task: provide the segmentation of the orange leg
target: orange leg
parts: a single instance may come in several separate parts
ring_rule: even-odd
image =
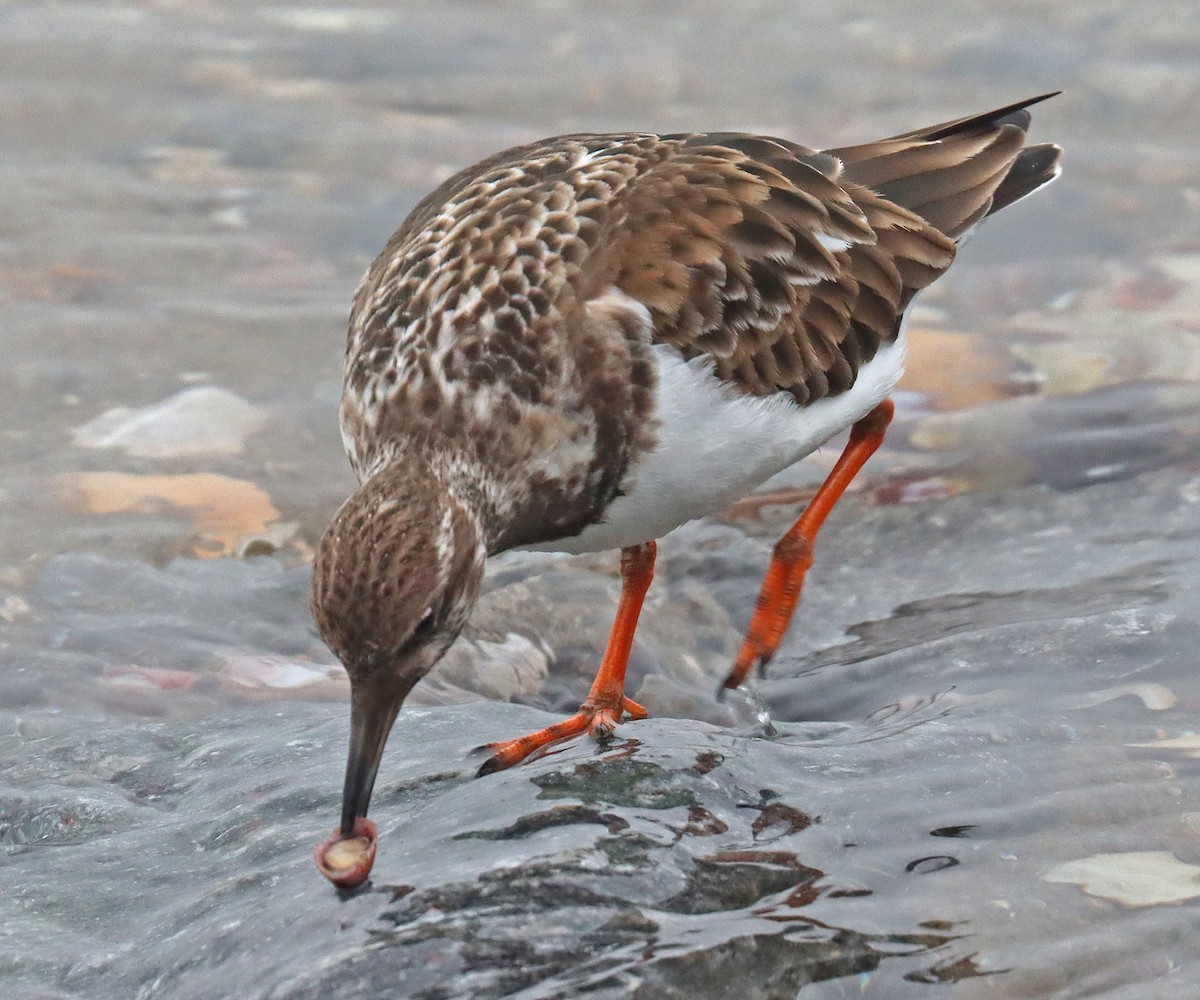
[[[764,668],[776,651],[790,622],[802,590],[805,575],[813,561],[813,546],[819,529],[854,477],[882,442],[895,409],[890,399],[886,399],[853,425],[848,443],[839,459],[802,515],[776,545],[746,636],[723,688],[735,688],[744,682],[754,666]]]
[[[518,739],[488,744],[492,754],[478,769],[477,777],[513,766],[547,746],[587,733],[601,741],[608,740],[625,713],[632,719],[644,719],[648,713],[640,705],[624,696],[624,680],[634,635],[644,598],[652,579],[656,553],[656,543],[650,542],[621,549],[622,591],[615,619],[602,662],[589,694],[578,712],[564,721]]]

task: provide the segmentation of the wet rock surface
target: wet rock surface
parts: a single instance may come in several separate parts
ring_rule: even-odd
[[[808,4],[363,3],[293,6],[256,2],[0,5],[0,536],[0,995],[19,1000],[209,998],[925,997],[950,984],[958,997],[1200,996],[1193,932],[1200,810],[1196,736],[1200,510],[1200,160],[1194,145],[1200,35],[1191,5],[1167,0],[1102,15],[1082,0],[1040,5]],[[346,312],[356,279],[415,201],[456,169],[504,146],[578,129],[751,128],[808,143],[847,144],[1060,87],[1067,93],[1039,109],[1034,135],[1066,145],[1065,176],[1040,198],[992,221],[914,309],[910,363],[887,444],[828,522],[791,636],[750,693],[716,700],[773,544],[838,454],[836,442],[728,513],[666,538],[631,660],[629,693],[653,713],[602,748],[583,740],[514,770],[474,780],[477,744],[527,733],[574,709],[590,683],[619,591],[615,557],[506,556],[493,562],[472,625],[403,711],[375,793],[378,856],[368,885],[340,894],[314,871],[310,850],[336,823],[347,730],[346,677],[317,639],[306,611],[310,546],[352,485],[334,423]]]
[[[753,688],[771,723],[744,706],[741,719],[717,726],[688,714],[625,724],[607,747],[580,740],[536,762],[476,780],[474,746],[541,726],[554,717],[538,709],[494,702],[406,708],[388,749],[372,813],[379,826],[378,857],[368,886],[341,896],[313,871],[309,850],[336,818],[346,722],[340,702],[253,702],[232,710],[194,701],[189,721],[99,717],[83,708],[6,710],[0,748],[4,788],[6,975],[19,988],[53,982],[64,996],[225,997],[231,981],[255,982],[245,994],[264,997],[657,997],[726,995],[728,980],[745,996],[846,995],[864,988],[889,997],[923,997],[930,983],[955,982],[966,995],[1080,994],[1078,984],[1132,991],[1168,956],[1189,880],[1199,806],[1189,744],[1165,739],[1192,727],[1200,565],[1179,541],[1200,531],[1196,476],[1174,473],[1063,493],[1037,487],[928,505],[870,508],[852,501],[831,527],[804,616],[771,675]],[[667,582],[727,528],[697,525],[664,545]],[[553,582],[528,575],[530,619],[570,600]],[[242,637],[241,645],[276,654],[284,631]],[[726,660],[693,648],[708,674],[709,697]],[[562,677],[563,701],[581,698],[587,680]],[[1145,881],[1148,862],[1159,882],[1139,895],[1124,886]],[[743,543],[766,547],[771,525],[763,523]],[[286,582],[295,575],[259,560],[260,573]],[[189,609],[158,640],[176,645]],[[967,570],[949,567],[948,550],[965,553]],[[272,592],[280,610],[292,605],[288,586]],[[653,650],[663,625],[650,619],[646,643]],[[246,595],[229,586],[222,600],[237,607]],[[686,629],[662,642],[678,654]],[[1181,985],[1194,973],[1185,961],[1174,975]],[[1154,534],[1128,530],[1131,523],[1158,525]]]

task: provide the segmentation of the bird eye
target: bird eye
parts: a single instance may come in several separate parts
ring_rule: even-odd
[[[420,620],[414,630],[412,638],[420,640],[427,638],[434,632],[436,624],[435,616],[431,607],[425,613]]]
[[[400,646],[393,650],[391,654],[392,658],[405,656],[414,654],[430,639],[436,630],[436,617],[432,608],[427,608],[425,612],[413,630]]]

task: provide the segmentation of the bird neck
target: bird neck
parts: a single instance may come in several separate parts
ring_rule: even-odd
[[[496,523],[504,505],[505,498],[494,478],[475,462],[446,450],[423,446],[419,441],[395,449],[364,482],[362,488],[401,502],[412,511],[423,510],[425,517],[442,537],[453,530],[459,549],[469,541],[472,547],[482,546],[481,562],[492,549],[487,525]]]

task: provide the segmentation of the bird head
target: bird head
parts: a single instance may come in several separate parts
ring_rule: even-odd
[[[486,552],[472,513],[417,466],[394,462],[364,482],[335,515],[317,549],[312,577],[311,608],[321,636],[346,667],[351,683],[351,737],[345,777],[340,832],[350,838],[358,821],[366,816],[384,746],[401,706],[414,685],[431,670],[462,631],[478,595]]]

